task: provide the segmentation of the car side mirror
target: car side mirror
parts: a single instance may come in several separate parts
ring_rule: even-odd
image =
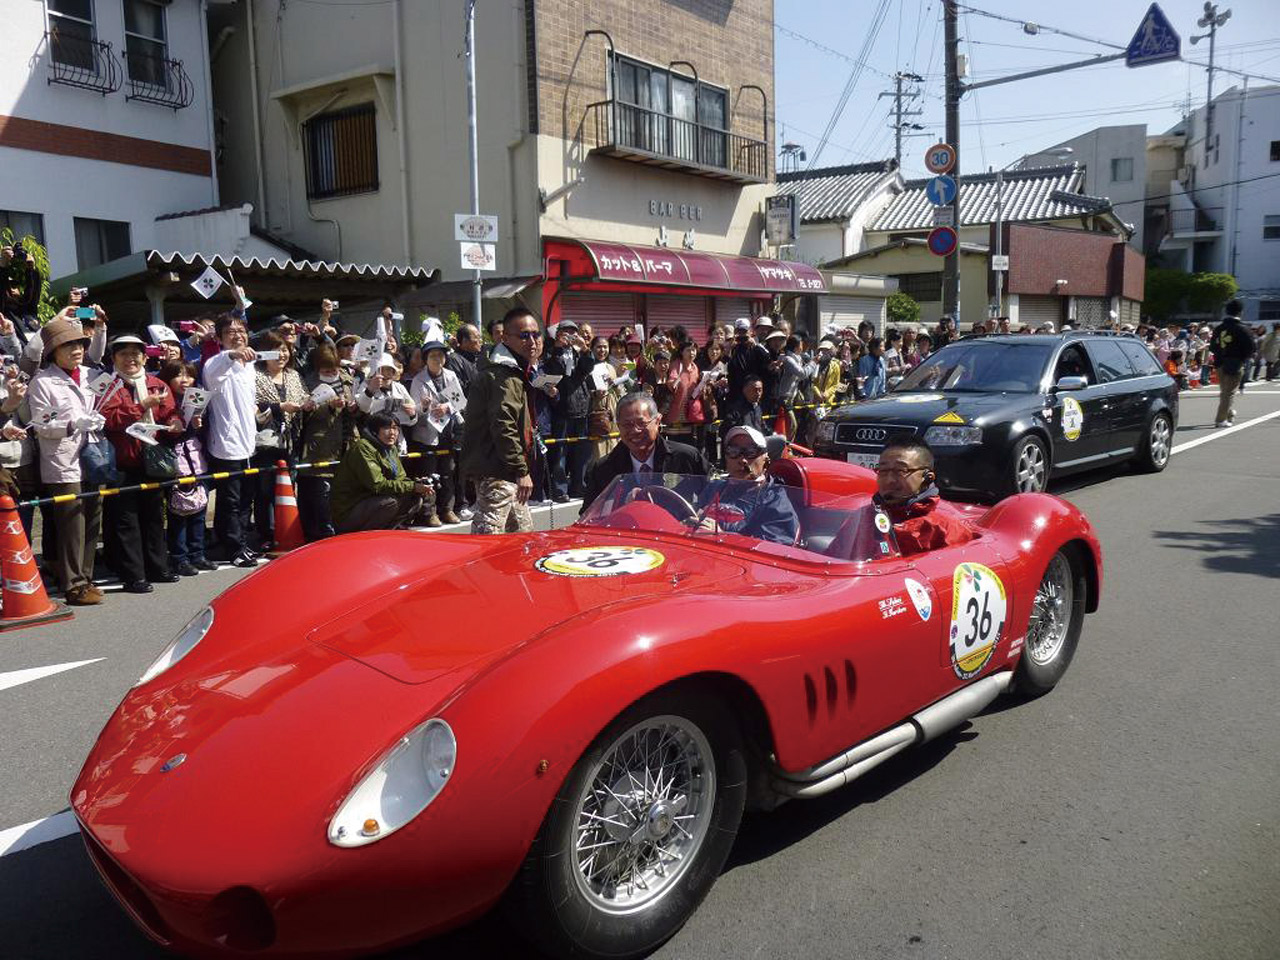
[[[1059,379],[1053,388],[1057,391],[1075,391],[1082,390],[1088,387],[1088,381],[1086,377],[1078,376],[1066,376]]]

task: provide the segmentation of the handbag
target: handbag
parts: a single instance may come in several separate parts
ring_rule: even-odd
[[[208,500],[207,490],[202,483],[198,482],[187,485],[175,485],[169,493],[169,509],[171,513],[180,516],[190,516],[198,513],[207,508]],[[181,457],[185,462],[186,476],[198,475],[204,469],[203,458],[199,454],[198,441],[190,439],[181,442],[175,450],[175,458],[181,451]],[[197,445],[194,456],[191,445],[194,441]]]
[[[81,480],[84,485],[91,488],[103,486],[113,487],[119,485],[123,479],[117,467],[115,450],[109,439],[104,435],[90,434],[86,439],[85,444],[80,453]]]
[[[147,478],[157,480],[165,480],[172,479],[178,476],[178,461],[176,452],[173,448],[161,443],[151,445],[143,444],[142,455],[144,473]]]

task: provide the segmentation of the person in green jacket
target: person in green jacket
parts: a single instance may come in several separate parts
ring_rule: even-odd
[[[362,530],[387,529],[405,526],[423,506],[424,498],[432,495],[431,484],[410,477],[402,466],[398,450],[400,427],[394,417],[384,413],[376,413],[368,417],[360,437],[347,449],[333,477],[330,507],[336,530],[339,534]]]

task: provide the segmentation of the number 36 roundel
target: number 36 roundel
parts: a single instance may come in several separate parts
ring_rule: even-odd
[[[1005,589],[998,576],[985,565],[966,562],[956,567],[953,579],[953,603],[949,639],[951,662],[956,675],[962,679],[968,679],[979,673],[991,659],[1005,622],[1007,609]]]

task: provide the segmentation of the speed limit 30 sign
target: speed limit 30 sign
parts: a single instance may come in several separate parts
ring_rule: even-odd
[[[928,148],[925,153],[925,166],[931,172],[937,174],[943,174],[952,170],[956,160],[956,152],[954,147],[945,143],[938,143]]]

